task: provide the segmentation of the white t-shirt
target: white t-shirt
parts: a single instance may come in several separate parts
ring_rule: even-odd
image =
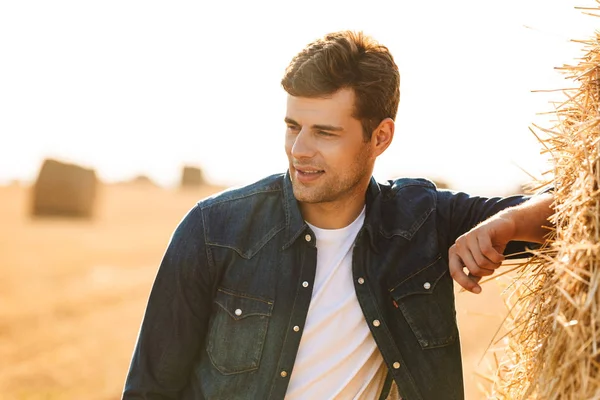
[[[340,399],[377,399],[383,387],[387,371],[385,364],[372,336],[357,299],[354,287],[352,273],[352,255],[354,240],[364,221],[365,213],[364,209],[357,219],[345,228],[330,230],[322,229],[309,225],[316,235],[317,257],[316,275],[305,327],[302,336],[286,395],[285,400],[309,399],[313,400]]]

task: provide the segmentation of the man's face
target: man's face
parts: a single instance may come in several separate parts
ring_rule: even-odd
[[[311,98],[288,96],[286,117],[285,121],[287,126],[285,147],[289,162],[289,168],[295,197],[299,202],[312,203],[333,202],[346,199],[352,196],[363,196],[371,176],[375,159],[371,142],[365,142],[361,122],[353,117],[354,91],[350,89],[343,89],[326,98]]]

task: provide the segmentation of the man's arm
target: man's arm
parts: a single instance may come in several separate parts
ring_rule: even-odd
[[[547,227],[550,226],[549,218],[553,213],[553,205],[554,198],[552,194],[547,193],[534,196],[522,204],[501,211],[459,237],[449,250],[449,264],[450,272],[454,280],[464,288],[474,293],[481,293],[481,287],[476,283],[481,277],[493,274],[495,269],[499,267],[504,260],[503,253],[509,241],[519,241],[539,243],[543,243],[549,231]],[[468,269],[469,276],[463,269]]]
[[[197,205],[188,213],[175,230],[162,260],[151,291],[126,380],[122,400],[163,399],[178,399],[182,391],[188,383],[190,372],[204,340],[211,306],[211,269],[205,245],[201,211]]]

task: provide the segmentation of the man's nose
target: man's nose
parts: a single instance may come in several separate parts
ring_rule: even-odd
[[[307,129],[303,128],[298,134],[295,139],[294,143],[291,150],[291,154],[295,159],[308,158],[313,157],[315,153],[315,144],[311,132]]]

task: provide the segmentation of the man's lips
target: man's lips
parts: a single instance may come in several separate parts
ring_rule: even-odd
[[[314,167],[302,166],[293,166],[296,171],[296,175],[299,181],[304,182],[309,182],[315,180],[322,175],[325,171]]]
[[[315,169],[301,168],[295,167],[296,171],[306,174],[310,174],[319,173],[325,172],[323,170]]]

